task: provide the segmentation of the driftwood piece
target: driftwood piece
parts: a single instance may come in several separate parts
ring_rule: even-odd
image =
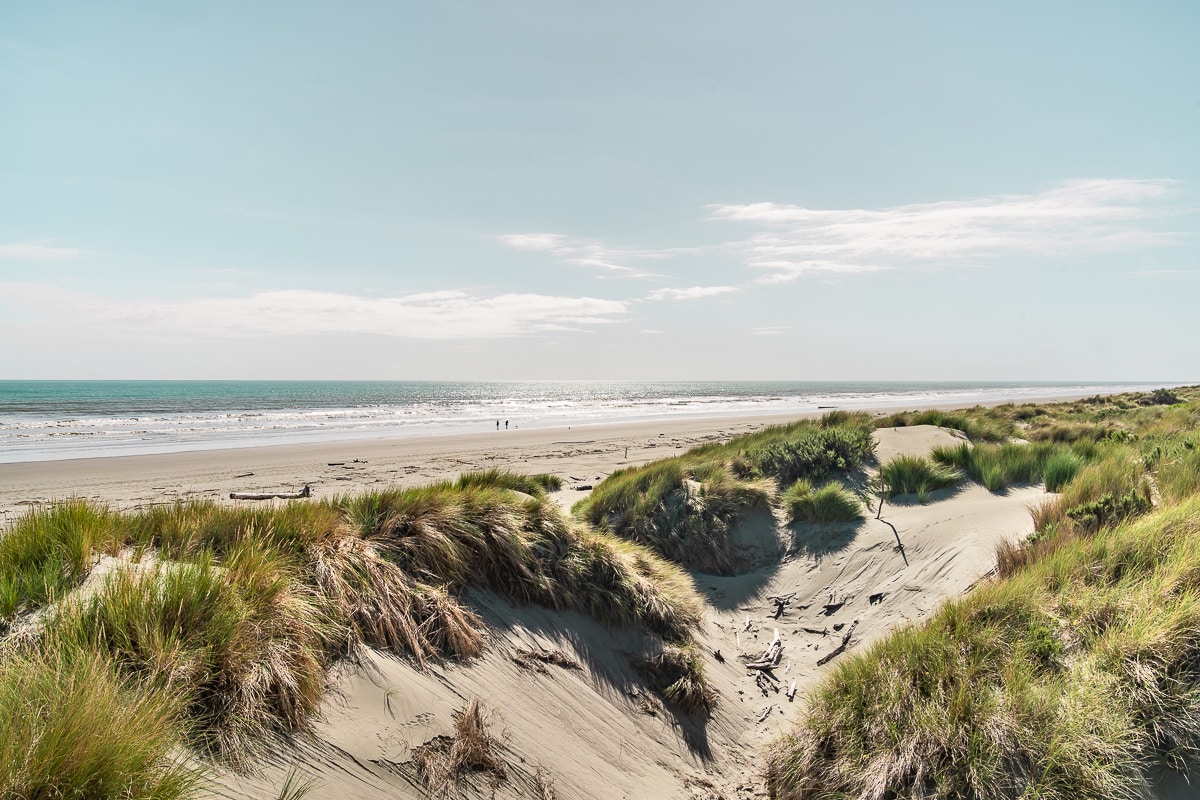
[[[828,628],[822,629],[818,629],[807,627],[803,627],[800,629],[807,633],[825,636],[828,635],[829,631]]]
[[[793,680],[791,683],[786,695],[790,703],[793,701],[797,690],[797,681]]]
[[[817,666],[821,666],[828,662],[845,651],[850,641],[859,620],[854,620],[850,627],[843,636],[840,645],[828,653],[817,661]]]
[[[230,492],[229,499],[248,500],[287,499],[294,499],[307,498],[311,496],[311,488],[306,484],[301,490],[294,492],[256,493]]]
[[[761,724],[769,716],[771,712],[774,708],[774,705],[768,705],[763,711],[757,719],[756,724]]]
[[[780,638],[779,630],[775,629],[773,640],[766,650],[761,656],[745,665],[749,669],[768,671],[773,669],[779,665],[782,657],[782,642]]]

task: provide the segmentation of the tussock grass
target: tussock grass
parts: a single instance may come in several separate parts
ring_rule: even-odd
[[[768,507],[777,500],[780,489],[802,478],[815,481],[857,469],[874,450],[873,423],[868,414],[835,411],[818,420],[769,427],[724,443],[703,445],[680,456],[614,472],[574,507],[573,513],[592,525],[650,547],[663,556],[690,569],[717,574],[732,574],[742,566],[729,534],[748,512]]]
[[[680,646],[666,645],[658,655],[641,661],[639,668],[648,678],[655,689],[684,712],[693,715],[705,715],[715,708],[717,700],[716,693],[704,678],[703,664],[694,645]]]
[[[1037,538],[1051,538],[1057,534],[1090,533],[1103,526],[1112,525],[1147,512],[1152,508],[1152,492],[1150,482],[1142,461],[1129,446],[1116,445],[1108,448],[1103,456],[1081,468],[1071,482],[1062,487],[1059,497],[1033,510]]]
[[[664,557],[693,569],[716,574],[730,574],[738,568],[738,556],[728,535],[748,511],[769,507],[772,490],[761,483],[737,479],[728,467],[718,462],[690,463],[680,459],[669,459],[640,467],[614,472],[573,509],[574,513],[591,524],[618,536],[650,547]]]
[[[67,649],[11,654],[0,663],[0,798],[126,798],[130,800],[172,800],[194,796],[199,777],[184,765],[174,748],[179,736],[175,699],[163,690],[139,686],[119,676],[109,661],[86,651]]]
[[[229,758],[251,750],[254,743],[273,730],[303,730],[322,697],[325,668],[334,631],[316,596],[295,581],[294,568],[260,541],[248,538],[219,565],[211,557],[183,563],[161,563],[145,569],[116,570],[95,593],[79,602],[66,601],[48,625],[49,646],[99,653],[140,683],[158,686],[180,699],[193,747]]]
[[[1042,479],[1047,492],[1057,492],[1071,482],[1086,463],[1082,457],[1073,452],[1062,451],[1049,455],[1043,464]]]
[[[1009,798],[1018,796],[1099,798],[1137,796],[1147,789],[1147,774],[1158,764],[1179,767],[1193,758],[1200,747],[1200,518],[1200,496],[1132,523],[1067,540],[1013,572],[1009,579],[980,586],[967,598],[944,605],[927,625],[899,630],[865,652],[843,660],[809,698],[809,713],[795,732],[772,745],[767,775],[774,797],[856,796]]]
[[[539,497],[551,491],[556,491],[562,488],[562,479],[558,476],[547,474],[526,475],[498,469],[493,469],[487,471],[463,473],[455,484],[460,489],[479,487],[504,488]]]
[[[0,634],[18,614],[38,608],[57,599],[77,586],[100,554],[114,554],[120,549],[121,537],[116,528],[116,516],[104,509],[79,500],[70,501],[34,510],[22,518],[8,531],[0,534]]]
[[[10,614],[44,607],[41,628],[0,648],[0,668],[15,670],[12,685],[48,685],[49,677],[16,673],[54,668],[69,655],[107,665],[125,691],[153,707],[167,697],[169,732],[158,726],[165,752],[182,746],[237,767],[273,738],[306,730],[322,698],[331,661],[366,645],[410,655],[418,666],[442,657],[471,658],[482,652],[482,620],[458,599],[463,589],[487,588],[516,603],[584,611],[606,624],[641,627],[675,646],[687,646],[701,620],[701,605],[690,580],[680,570],[637,544],[590,530],[567,518],[545,495],[543,481],[526,486],[498,472],[464,481],[277,508],[240,509],[199,502],[122,514],[80,503],[31,513],[0,539],[0,552],[6,557]],[[98,554],[123,552],[125,557],[106,577],[84,581]],[[687,664],[686,682],[708,688],[699,660]],[[18,782],[14,766],[0,765],[0,781]],[[54,579],[40,584],[27,576],[45,574]]]
[[[1005,408],[991,409],[977,407],[963,411],[945,411],[935,410],[902,412],[878,419],[874,423],[877,428],[929,425],[962,431],[973,442],[1005,442],[1014,435],[1016,429],[1011,419],[1005,417]],[[1015,413],[1009,408],[1008,413]]]
[[[836,482],[831,482],[815,490],[809,481],[802,479],[795,482],[782,496],[782,502],[791,523],[804,522],[822,523],[853,520],[863,517],[863,507],[859,498]]]
[[[477,698],[472,698],[462,712],[455,715],[454,735],[450,737],[439,737],[417,749],[412,760],[418,774],[431,794],[445,797],[467,774],[480,773],[486,774],[493,790],[508,777],[508,767],[500,753],[500,743],[493,733],[494,713],[484,707]]]
[[[916,494],[923,503],[929,492],[954,484],[962,479],[962,475],[958,470],[922,457],[901,454],[891,459],[880,468],[880,478],[887,490],[888,498],[904,494]]]
[[[1014,484],[1024,484],[1052,481],[1056,488],[1046,487],[1050,491],[1055,491],[1069,481],[1084,463],[1083,457],[1066,447],[1046,442],[1032,443],[979,444],[972,446],[964,444],[948,447],[936,447],[930,457],[937,463],[961,469],[972,479],[984,485],[990,492],[1002,492]],[[1048,472],[1048,466],[1053,460],[1053,468]]]

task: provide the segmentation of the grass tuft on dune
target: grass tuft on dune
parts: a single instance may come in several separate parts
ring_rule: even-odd
[[[1001,408],[1016,423],[1037,419],[1065,426],[1101,418],[1121,434],[1089,440],[1085,449],[1048,444],[1040,468],[1043,479],[1062,493],[1034,511],[1035,533],[1023,543],[1007,542],[998,549],[998,578],[978,585],[967,597],[945,603],[926,624],[905,627],[839,663],[809,696],[804,720],[769,748],[766,774],[773,798],[842,797],[1110,798],[1146,796],[1158,769],[1192,769],[1200,752],[1200,495],[1189,470],[1199,416],[1194,389],[1167,397],[1093,398],[1065,406]],[[978,446],[944,455],[941,460],[970,470]],[[1022,465],[1027,455],[1007,456],[1001,444],[990,463]],[[1162,501],[1154,508],[1156,482]]]
[[[94,757],[147,786],[120,797],[177,797],[192,785],[173,759],[179,747],[237,766],[272,738],[306,730],[322,699],[331,662],[366,645],[408,655],[419,667],[436,658],[472,658],[483,650],[482,620],[459,599],[467,588],[489,589],[516,603],[582,611],[609,625],[633,626],[658,636],[668,648],[688,649],[701,618],[701,604],[687,575],[641,546],[579,526],[545,498],[545,481],[488,472],[455,482],[314,503],[291,503],[275,508],[243,509],[198,502],[123,514],[76,502],[29,514],[0,539],[0,556],[5,566],[5,621],[20,632],[0,640],[0,697],[34,697],[25,707],[46,719],[45,741],[34,742],[38,718],[19,715],[0,722],[0,733],[34,755],[0,760],[0,787],[18,787],[17,796],[117,796],[91,793],[86,775],[77,779],[59,761],[88,763],[96,732],[118,724],[117,748]],[[663,692],[687,712],[706,713],[712,706],[691,701],[696,693],[713,701],[700,659],[692,658]],[[95,716],[37,705],[76,685]],[[100,557],[111,555],[104,574],[89,575]],[[141,740],[142,728],[160,743],[151,747]]]
[[[679,456],[613,472],[572,509],[574,514],[595,527],[649,547],[666,558],[689,569],[716,574],[732,574],[743,566],[729,534],[751,511],[766,509],[779,500],[781,490],[801,480],[829,480],[857,469],[874,453],[873,423],[868,415],[835,411],[821,419],[769,427],[724,443],[701,446]]]

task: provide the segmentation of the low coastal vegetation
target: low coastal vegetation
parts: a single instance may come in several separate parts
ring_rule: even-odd
[[[1200,391],[1193,389],[1044,405],[965,411],[959,429],[1012,426],[1012,433],[1030,442],[985,442],[941,451],[934,458],[997,491],[1012,483],[1044,482],[1059,493],[1034,510],[1035,533],[1022,542],[1005,542],[998,550],[998,577],[943,605],[926,624],[905,627],[839,664],[810,695],[803,722],[769,748],[767,778],[773,798],[845,797],[1114,798],[1146,795],[1159,769],[1194,769],[1200,747],[1200,484],[1196,443],[1200,442]]]
[[[31,513],[0,538],[0,700],[19,711],[0,720],[0,797],[187,797],[196,778],[181,761],[188,751],[237,766],[268,740],[307,729],[323,696],[328,669],[335,660],[369,646],[408,656],[417,667],[442,658],[470,659],[483,649],[483,622],[460,598],[466,588],[491,590],[513,602],[582,611],[607,624],[638,627],[662,639],[664,653],[681,653],[656,685],[685,712],[707,712],[716,699],[693,652],[692,633],[701,620],[701,606],[690,581],[679,569],[637,545],[573,523],[546,496],[547,479],[492,472],[464,476],[458,482],[259,510],[195,502],[121,514],[75,500]]]
[[[799,479],[782,494],[782,502],[790,523],[800,522],[823,523],[855,520],[863,516],[863,504],[857,496],[836,482],[830,482],[815,490],[807,479]]]
[[[664,557],[690,569],[717,574],[732,574],[743,564],[730,533],[737,524],[754,510],[767,510],[780,499],[781,492],[802,482],[827,481],[856,471],[874,453],[873,422],[869,415],[834,412],[818,420],[768,427],[725,443],[700,446],[682,455],[614,472],[573,508],[573,513],[597,528],[650,547]],[[829,511],[838,499],[828,492],[821,499]],[[844,519],[849,502],[842,502]]]
[[[911,494],[916,496],[924,503],[929,492],[955,484],[962,479],[962,474],[957,470],[923,457],[902,454],[894,457],[881,466],[879,477],[888,497]]]

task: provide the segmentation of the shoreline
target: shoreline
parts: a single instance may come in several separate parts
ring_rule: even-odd
[[[583,496],[578,487],[595,484],[617,469],[668,457],[707,442],[720,441],[770,425],[820,417],[832,408],[817,412],[654,420],[406,437],[357,438],[296,444],[270,444],[246,447],[35,461],[0,463],[0,529],[41,505],[74,498],[103,503],[119,510],[193,500],[229,501],[229,492],[294,491],[309,484],[315,497],[329,497],[397,487],[408,487],[456,477],[460,472],[497,468],[529,473],[547,472],[563,477],[564,488],[556,498],[566,506]],[[924,405],[919,410],[1005,405],[1007,401],[991,403]],[[1025,402],[1068,402],[1092,395],[1083,393],[1069,397],[1030,398]],[[855,410],[881,416],[914,408],[890,407]]]

